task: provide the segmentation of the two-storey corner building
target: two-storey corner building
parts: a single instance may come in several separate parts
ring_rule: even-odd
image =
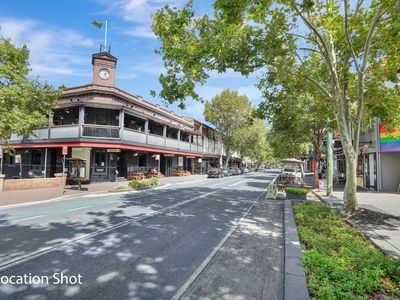
[[[65,89],[55,109],[47,127],[38,129],[28,136],[11,135],[12,146],[22,158],[22,164],[16,163],[14,155],[4,155],[3,164],[3,171],[7,178],[19,177],[22,166],[22,178],[35,177],[52,177],[56,173],[62,172],[62,149],[67,150],[67,158],[76,158],[83,162],[80,172],[85,174],[85,179],[91,182],[114,181],[119,177],[127,177],[130,172],[143,171],[154,168],[167,176],[171,175],[174,169],[183,169],[195,173],[205,173],[209,163],[217,162],[223,152],[223,146],[217,139],[214,129],[191,118],[181,116],[120,89],[115,86],[115,77],[117,58],[106,51],[92,55],[93,73],[93,83]],[[74,172],[72,163],[67,164],[67,172]]]

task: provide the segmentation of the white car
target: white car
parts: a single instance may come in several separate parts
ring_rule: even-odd
[[[296,177],[297,178],[301,178],[302,176],[301,170],[299,169],[297,169],[297,171],[293,168],[284,168],[282,171],[282,175],[292,175]]]

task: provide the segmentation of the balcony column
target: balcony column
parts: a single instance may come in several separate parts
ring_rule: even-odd
[[[85,112],[85,108],[83,105],[79,107],[79,112],[78,129],[78,135],[80,138],[83,134],[83,127],[85,120],[84,121]]]
[[[120,139],[123,140],[124,124],[124,119],[125,113],[124,109],[121,109],[119,112],[119,125],[120,135]]]
[[[190,132],[189,136],[189,140],[190,146],[189,145],[190,148],[188,149],[192,150],[192,135]]]
[[[164,143],[164,147],[166,147],[166,143],[168,142],[166,142],[167,136],[167,125],[163,125],[163,131]]]
[[[49,117],[48,128],[48,139],[52,138],[51,137],[51,128],[53,124],[53,116],[52,113]]]
[[[177,138],[178,144],[177,142],[178,148],[180,148],[181,138],[181,131],[182,130],[178,129]]]
[[[149,123],[148,119],[146,119],[145,124],[144,131],[145,129],[146,139],[146,144],[148,144],[148,137],[149,127]]]

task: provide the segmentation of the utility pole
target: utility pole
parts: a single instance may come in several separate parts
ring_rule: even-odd
[[[327,133],[327,143],[326,147],[327,151],[327,185],[326,196],[332,196],[333,190],[333,136],[332,131],[328,130]]]

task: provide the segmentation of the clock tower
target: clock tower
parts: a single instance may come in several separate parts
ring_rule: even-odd
[[[101,52],[92,55],[93,73],[93,84],[106,86],[110,86],[115,87],[115,70],[117,62],[117,58],[107,52]]]

